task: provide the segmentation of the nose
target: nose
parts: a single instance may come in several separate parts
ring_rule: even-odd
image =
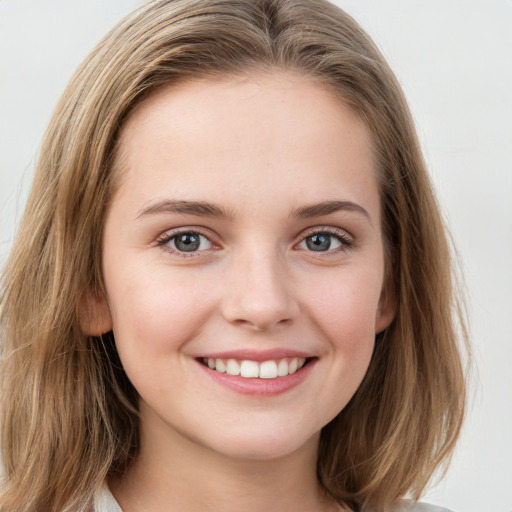
[[[225,284],[222,311],[224,318],[231,323],[255,331],[267,331],[276,326],[291,323],[299,315],[299,305],[293,292],[293,283],[286,269],[286,264],[274,255],[261,253],[257,254],[251,254],[237,259],[228,271],[229,275]]]

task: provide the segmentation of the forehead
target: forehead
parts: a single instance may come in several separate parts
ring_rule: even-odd
[[[253,200],[258,193],[284,199],[287,192],[300,193],[306,201],[338,199],[341,193],[348,200],[376,195],[375,168],[370,133],[360,118],[337,97],[329,87],[310,77],[290,72],[264,72],[251,76],[238,76],[189,81],[159,89],[137,106],[126,122],[121,133],[117,165],[121,175],[120,188],[128,184],[140,195],[150,199],[151,194],[184,195],[189,196],[219,193],[225,202],[229,188],[237,200]],[[274,187],[261,187],[272,182]]]

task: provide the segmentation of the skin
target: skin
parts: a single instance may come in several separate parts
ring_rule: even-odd
[[[124,478],[109,483],[124,512],[141,511],[198,510],[249,511],[274,510],[338,510],[337,506],[322,490],[316,478],[316,460],[320,429],[345,407],[364,377],[373,351],[375,335],[392,322],[393,308],[384,292],[384,250],[381,230],[379,196],[370,135],[360,119],[323,86],[309,78],[286,72],[262,73],[255,76],[188,82],[157,91],[135,109],[123,128],[117,165],[120,170],[120,182],[105,220],[103,266],[107,299],[97,301],[93,331],[114,330],[118,350],[127,374],[140,395],[141,453]],[[238,349],[259,351],[269,349],[302,350],[315,358],[306,378],[292,389],[274,396],[241,394],[210,379],[196,358],[206,353]],[[199,250],[181,254],[171,238],[178,231],[202,234]],[[179,212],[171,201],[212,202],[224,215],[206,214],[194,208]],[[332,246],[326,251],[312,251],[306,243],[317,232],[324,232]],[[315,212],[307,207],[332,201],[345,202],[340,210]]]

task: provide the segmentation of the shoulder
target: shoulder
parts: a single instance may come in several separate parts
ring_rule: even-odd
[[[436,505],[404,499],[400,501],[390,509],[385,512],[453,512],[446,508]]]

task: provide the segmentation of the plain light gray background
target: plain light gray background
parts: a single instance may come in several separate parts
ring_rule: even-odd
[[[451,468],[443,481],[429,490],[425,499],[451,508],[458,512],[512,512],[512,86],[512,0],[337,0],[338,4],[356,18],[377,42],[401,81],[416,119],[422,144],[448,221],[459,251],[467,282],[477,372],[473,387],[473,401],[465,431]],[[51,112],[71,73],[107,30],[126,13],[142,2],[133,0],[0,0],[0,265],[5,261],[17,222],[22,212],[40,139]]]

